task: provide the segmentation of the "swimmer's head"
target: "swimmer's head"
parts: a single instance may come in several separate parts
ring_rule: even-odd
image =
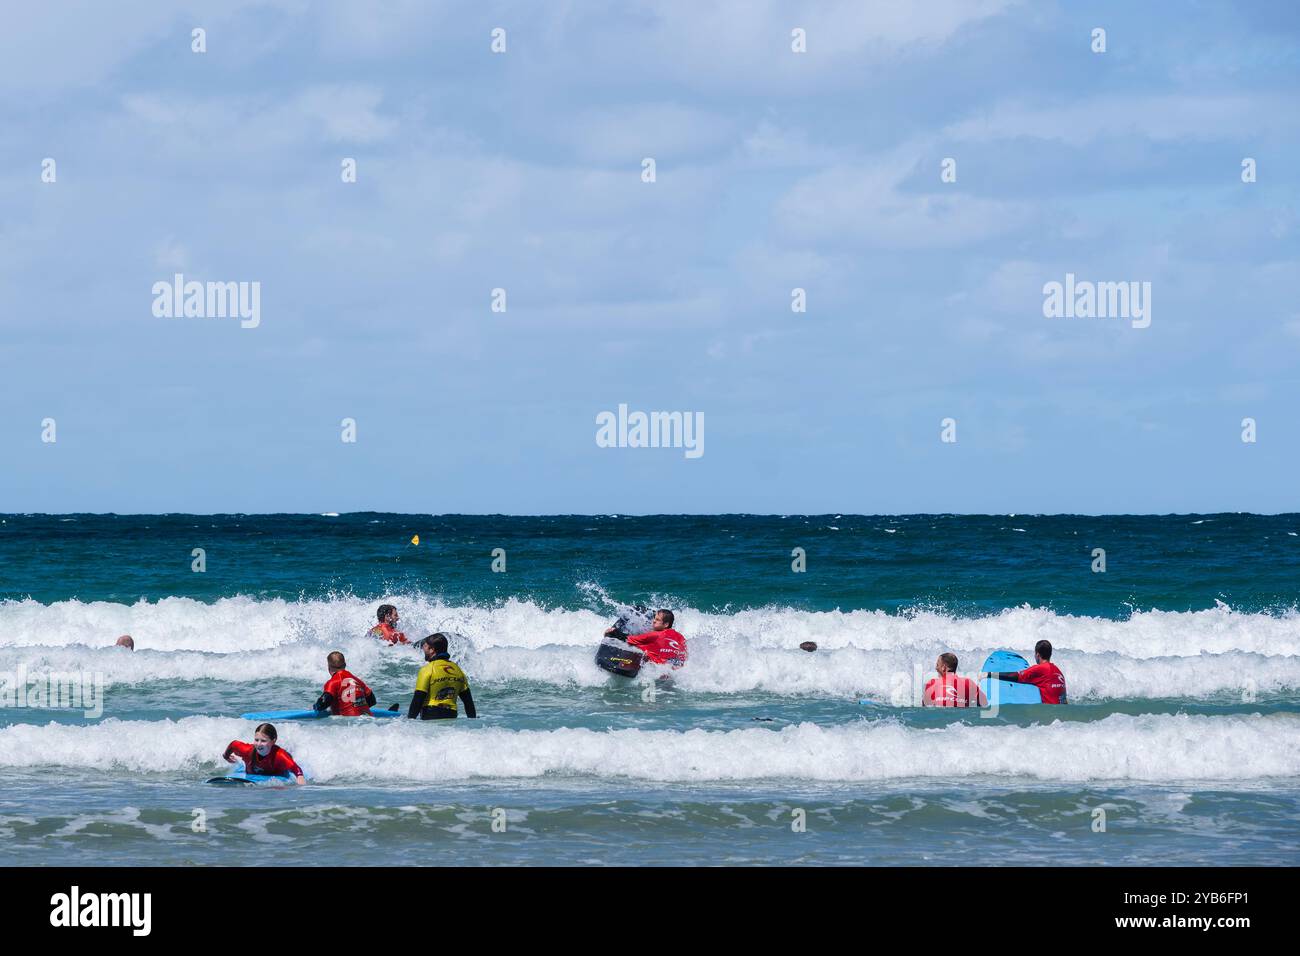
[[[115,641],[115,646],[125,647],[128,649],[133,651],[135,647],[133,638],[129,635],[122,635]]]
[[[436,656],[448,653],[448,641],[446,636],[441,633],[436,633],[426,637],[421,641],[425,659],[431,662]]]
[[[327,657],[327,666],[330,673],[332,674],[347,667],[344,655],[338,651],[331,651]]]
[[[259,756],[266,756],[274,745],[277,738],[277,731],[271,723],[262,723],[255,730],[253,744]]]

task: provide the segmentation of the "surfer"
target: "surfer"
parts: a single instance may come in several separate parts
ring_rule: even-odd
[[[364,682],[346,670],[345,656],[340,651],[332,651],[327,657],[327,665],[330,676],[314,706],[317,711],[327,711],[336,716],[370,716],[370,707],[375,706],[376,700],[374,693]]]
[[[935,669],[938,677],[931,679],[925,686],[922,698],[922,706],[956,707],[987,706],[988,702],[978,683],[970,678],[957,675],[958,657],[950,652],[941,654],[936,660]]]
[[[1028,684],[1038,687],[1043,704],[1067,704],[1066,682],[1063,673],[1051,660],[1053,649],[1049,641],[1040,639],[1035,646],[1035,664],[1019,672],[995,672],[987,675],[995,679]]]
[[[276,744],[277,732],[273,724],[263,723],[256,727],[253,742],[231,741],[222,757],[229,763],[236,763],[243,759],[245,773],[272,776],[293,775],[298,786],[306,783],[302,770],[289,753]]]
[[[378,624],[371,628],[367,635],[383,640],[390,645],[408,643],[406,635],[395,628],[400,617],[394,605],[384,604],[379,607],[377,611]]]
[[[134,639],[129,635],[123,635],[118,637],[114,645],[120,647],[124,647],[133,652],[135,648]]]
[[[686,664],[687,654],[686,642],[683,635],[673,629],[675,619],[672,610],[661,609],[656,611],[649,631],[624,638],[628,644],[640,650],[650,662],[658,664],[669,664],[676,669]],[[604,632],[606,637],[622,637],[619,627],[615,625]]]
[[[464,702],[466,717],[477,718],[476,710],[466,676],[459,666],[449,659],[447,636],[436,632],[420,641],[426,662],[418,673],[416,686],[407,716],[410,719],[453,719],[457,717],[457,698]]]

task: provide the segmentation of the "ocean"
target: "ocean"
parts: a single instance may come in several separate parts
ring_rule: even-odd
[[[0,861],[7,865],[568,864],[1297,865],[1300,851],[1300,515],[1000,516],[442,516],[363,513],[336,515],[0,515]],[[306,708],[322,690],[327,652],[340,649],[381,702],[406,708],[421,659],[412,647],[389,647],[365,636],[380,603],[396,604],[406,634],[452,633],[452,656],[468,673],[480,717],[447,722],[330,720],[279,724],[280,742],[307,771],[305,788],[212,788],[226,743],[253,735],[241,712]],[[1008,648],[1031,659],[1036,640],[1050,639],[1070,690],[1068,706],[1001,707],[995,715],[911,707],[912,689],[949,650],[969,673],[993,650]],[[672,609],[689,644],[690,663],[668,677],[615,678],[592,663],[602,629],[634,602]],[[100,689],[68,706],[32,691],[52,676]],[[129,632],[135,652],[112,645]]]

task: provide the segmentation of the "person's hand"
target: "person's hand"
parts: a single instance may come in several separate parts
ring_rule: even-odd
[[[300,786],[305,785],[306,781],[304,776],[299,775],[295,778],[296,784]]]
[[[608,637],[614,635],[617,631],[617,627],[611,626],[604,631],[604,636]]]
[[[224,758],[227,762],[233,764],[241,761],[237,758],[232,755],[229,755]]]

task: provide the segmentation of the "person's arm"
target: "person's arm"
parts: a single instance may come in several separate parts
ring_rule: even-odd
[[[297,784],[301,785],[305,784],[305,775],[300,767],[286,751],[280,750],[278,754],[282,768],[293,775]]]
[[[429,699],[432,689],[432,675],[430,666],[426,665],[418,674],[416,685],[408,712],[407,719],[413,719],[418,718]]]
[[[1015,683],[1020,683],[1020,672],[995,672],[988,675],[999,680],[1003,680]]]
[[[460,700],[464,703],[466,716],[468,718],[477,718],[476,711],[471,692],[468,685],[463,692],[459,696]]]
[[[315,711],[323,711],[332,710],[335,701],[333,693],[323,692],[313,706]]]
[[[428,698],[427,692],[422,690],[416,690],[413,695],[411,703],[408,711],[407,718],[412,719],[418,718]]]
[[[240,761],[231,755],[235,750],[236,745],[239,741],[232,741],[228,746],[223,754],[223,760],[229,763],[236,763]]]
[[[626,640],[628,636],[627,626],[630,619],[630,615],[625,613],[617,618],[613,625],[605,630],[604,636],[609,637],[614,637],[618,639]]]
[[[367,707],[371,707],[375,706],[376,698],[371,688],[357,677],[354,703],[363,700]]]

